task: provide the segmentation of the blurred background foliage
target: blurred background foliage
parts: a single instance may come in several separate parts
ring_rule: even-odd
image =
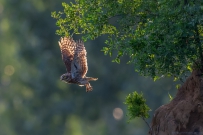
[[[84,87],[79,87],[76,85],[69,85],[59,80],[60,75],[66,72],[65,67],[62,61],[58,43],[60,37],[55,34],[56,28],[56,20],[51,17],[51,12],[62,10],[61,0],[56,1],[52,0],[0,0],[0,79],[0,135],[92,135],[145,135],[148,131],[148,126],[139,118],[127,123],[128,119],[126,115],[126,111],[127,107],[123,104],[127,95],[135,90],[139,92],[142,91],[151,110],[150,116],[152,117],[155,110],[161,105],[169,102],[168,92],[174,97],[176,91],[175,84],[171,79],[167,78],[154,82],[149,78],[140,77],[134,70],[133,65],[127,65],[128,57],[123,57],[120,64],[112,63],[113,57],[105,56],[101,50],[105,46],[104,42],[106,37],[101,37],[93,41],[87,41],[85,44],[87,52],[88,63],[89,67],[88,76],[96,77],[100,80],[91,83],[94,89],[91,93],[86,93]],[[80,36],[75,36],[74,39],[80,39]]]

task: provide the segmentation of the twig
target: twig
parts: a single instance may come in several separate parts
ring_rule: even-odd
[[[151,127],[150,126],[143,116],[141,116],[141,117],[145,122],[149,128],[151,132]]]

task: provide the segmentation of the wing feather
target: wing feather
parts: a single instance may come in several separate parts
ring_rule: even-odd
[[[67,72],[70,73],[71,73],[71,63],[73,62],[76,48],[76,43],[73,39],[69,37],[66,37],[62,38],[62,36],[59,42],[58,41],[59,45],[61,51],[62,59],[65,64]]]
[[[74,61],[72,66],[76,67],[77,68],[73,68],[77,70],[77,72],[82,78],[85,77],[88,70],[87,61],[86,55],[87,53],[83,42],[79,40],[80,41],[76,41],[76,48],[74,57]]]

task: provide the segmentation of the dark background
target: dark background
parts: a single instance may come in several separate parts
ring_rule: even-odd
[[[128,123],[127,110],[127,106],[123,104],[127,95],[134,91],[142,91],[149,107],[151,108],[150,116],[152,117],[155,110],[160,106],[169,102],[168,92],[174,97],[176,91],[175,84],[172,79],[167,78],[153,82],[152,79],[139,76],[134,70],[133,65],[127,65],[128,57],[126,56],[121,59],[121,64],[112,63],[113,57],[105,56],[101,50],[105,45],[105,37],[101,37],[93,41],[88,40],[85,44],[87,52],[88,64],[89,68],[87,76],[100,78],[95,82],[90,82],[94,89],[91,93],[85,93],[85,87],[80,87],[76,85],[70,85],[60,81],[60,75],[66,72],[65,67],[62,61],[58,44],[59,36],[54,33],[57,28],[55,24],[56,20],[51,17],[51,12],[56,11],[63,10],[61,4],[64,1],[58,0],[0,0],[0,93],[0,135],[145,135],[148,131],[148,127],[142,119],[138,118]],[[80,39],[80,36],[74,36],[75,39]],[[146,121],[150,122],[151,118]]]

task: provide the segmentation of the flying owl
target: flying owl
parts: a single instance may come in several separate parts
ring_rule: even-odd
[[[65,37],[60,39],[59,44],[62,56],[62,59],[65,64],[67,72],[66,74],[61,75],[60,80],[64,81],[67,83],[77,84],[80,86],[86,86],[86,92],[92,91],[92,87],[89,82],[90,81],[95,81],[99,78],[87,77],[86,76],[87,70],[88,70],[86,54],[87,53],[84,46],[84,43],[81,41],[80,40],[75,42],[72,38],[68,37]]]

